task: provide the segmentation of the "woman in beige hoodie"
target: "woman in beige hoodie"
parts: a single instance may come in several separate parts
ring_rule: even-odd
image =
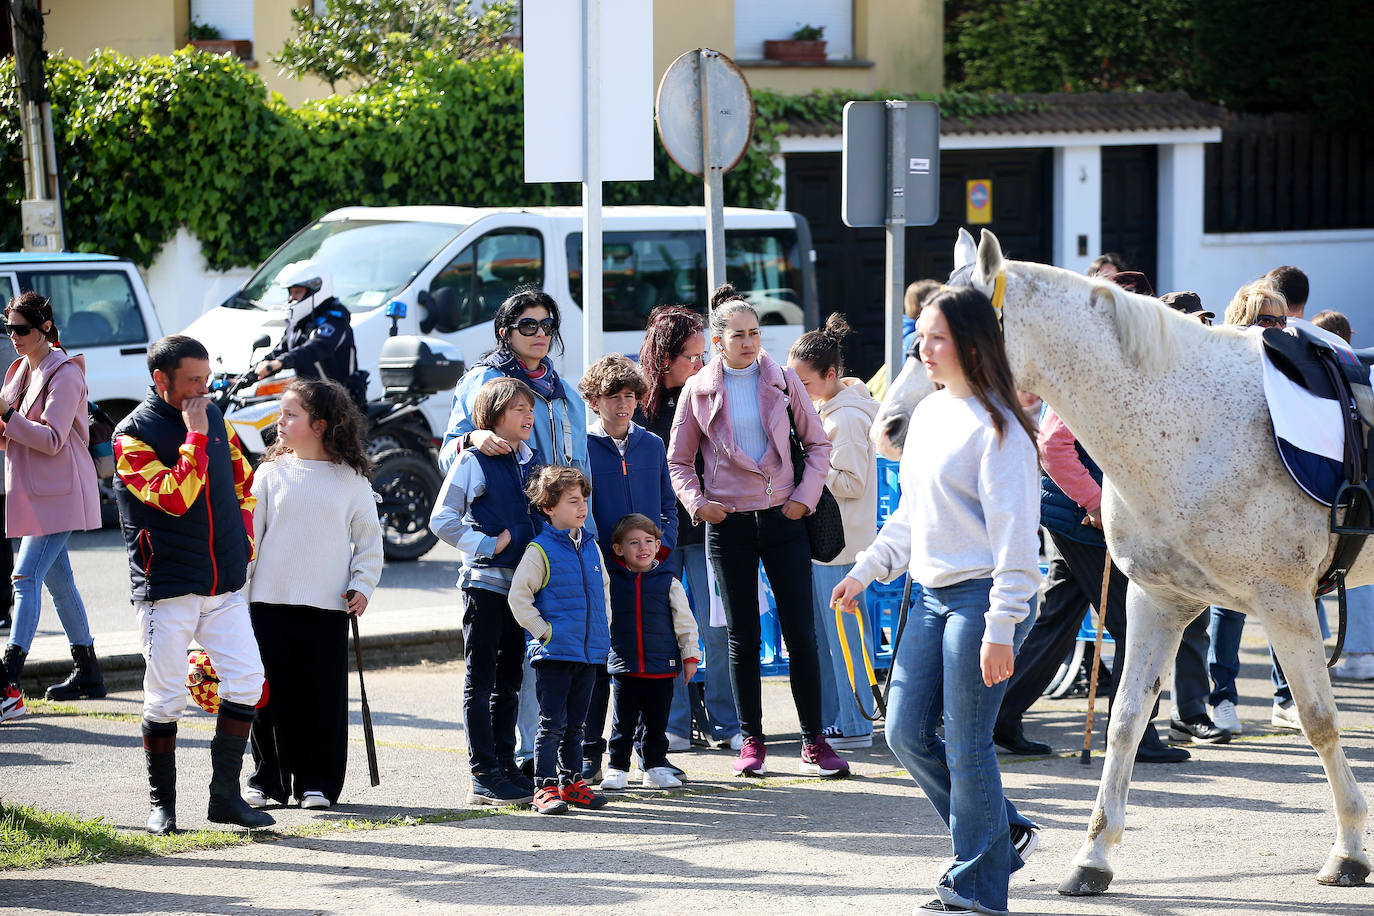
[[[841,344],[853,332],[841,314],[831,313],[822,329],[809,332],[798,339],[789,352],[789,367],[796,371],[814,404],[833,448],[826,483],[838,502],[844,523],[845,547],[830,563],[813,562],[813,603],[820,661],[824,735],[832,747],[851,748],[872,746],[872,700],[867,690],[860,690],[858,699],[850,686],[839,639],[835,615],[828,602],[834,587],[852,570],[857,554],[875,540],[878,487],[876,456],[868,433],[879,406],[860,379],[844,377]],[[857,669],[861,665],[859,627],[863,627],[864,645],[874,646],[866,612],[845,615],[846,635]]]

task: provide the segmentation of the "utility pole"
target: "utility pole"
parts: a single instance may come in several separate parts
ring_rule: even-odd
[[[56,153],[53,137],[51,111],[43,67],[46,56],[43,46],[44,28],[40,0],[8,0],[15,53],[16,84],[23,144],[25,198],[22,204],[22,249],[27,252],[57,252],[65,250],[65,244]]]

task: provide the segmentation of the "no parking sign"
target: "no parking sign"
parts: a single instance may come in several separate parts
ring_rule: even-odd
[[[991,224],[992,220],[992,183],[990,179],[976,179],[966,181],[966,222],[971,225]]]

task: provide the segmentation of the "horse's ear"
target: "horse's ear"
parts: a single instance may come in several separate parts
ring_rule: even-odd
[[[960,226],[954,249],[954,268],[956,272],[974,261],[977,251],[976,243],[970,233],[964,228]]]
[[[999,274],[1003,268],[1003,257],[999,242],[994,234],[983,228],[977,250],[978,272],[984,280],[989,282]]]

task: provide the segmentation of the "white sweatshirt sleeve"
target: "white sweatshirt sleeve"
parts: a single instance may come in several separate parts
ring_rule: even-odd
[[[989,429],[978,478],[979,493],[986,523],[988,542],[993,558],[993,580],[985,622],[984,642],[1012,645],[1015,626],[1028,615],[1030,601],[1039,583],[1038,553],[1036,532],[1039,519],[1038,467],[1035,446],[1012,418],[1008,417],[1006,430],[1000,441]]]
[[[908,572],[911,558],[911,543],[910,520],[906,494],[902,494],[896,509],[883,524],[874,542],[857,556],[855,564],[849,575],[857,580],[866,587],[876,579],[887,583]]]

